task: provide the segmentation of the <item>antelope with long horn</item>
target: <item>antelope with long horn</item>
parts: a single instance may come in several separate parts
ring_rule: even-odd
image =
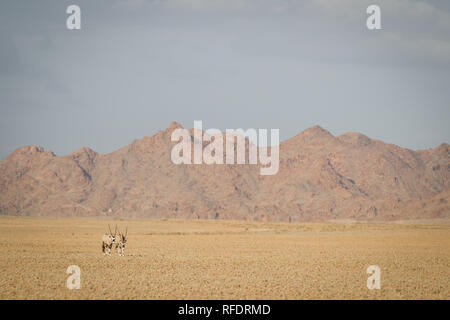
[[[127,227],[126,228],[126,233],[124,234],[123,234],[119,231],[118,230],[119,234],[118,241],[116,242],[115,247],[119,256],[123,256],[125,255],[124,252],[127,240]]]
[[[102,237],[102,251],[104,255],[111,255],[111,252],[113,244],[115,244],[116,240],[117,228],[117,224],[116,227],[114,235],[112,233],[110,227],[108,223],[109,232],[111,233],[107,234],[104,234]]]

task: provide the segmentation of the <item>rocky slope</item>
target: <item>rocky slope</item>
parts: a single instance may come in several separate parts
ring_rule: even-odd
[[[60,157],[37,146],[28,146],[16,150],[0,163],[0,214],[30,216],[115,216],[119,217],[237,219],[271,221],[322,221],[330,219],[355,219],[384,220],[416,218],[450,218],[450,159],[449,146],[446,142],[434,149],[414,151],[371,139],[359,133],[347,133],[336,137],[317,125],[280,144],[280,170],[273,176],[260,176],[258,165],[176,165],[171,162],[170,155],[173,144],[170,140],[171,132],[181,126],[173,122],[170,127],[152,136],[136,140],[129,145],[110,154],[101,155],[88,148],[78,150],[67,156]]]

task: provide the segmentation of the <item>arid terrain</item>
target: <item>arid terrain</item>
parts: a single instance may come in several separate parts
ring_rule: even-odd
[[[447,221],[438,220],[403,223],[356,223],[348,220],[337,223],[274,223],[221,220],[125,220],[121,219],[6,217],[0,218],[0,289],[0,299],[240,299],[450,299],[450,226]],[[101,236],[108,228],[108,224],[124,229],[128,225],[128,243],[125,257],[103,256],[101,252]],[[72,264],[81,267],[81,290],[66,289],[66,268]],[[366,286],[367,277],[366,270],[369,265],[378,265],[381,270],[381,290],[369,290]]]
[[[38,146],[28,146],[17,149],[0,163],[0,215],[27,216],[56,216],[200,219],[221,219],[282,222],[322,222],[330,219],[387,220],[450,218],[450,148],[446,142],[433,149],[414,151],[373,139],[359,133],[346,133],[336,137],[322,127],[314,126],[281,143],[279,171],[276,175],[262,176],[257,165],[206,165],[175,165],[170,158],[172,148],[176,143],[171,141],[171,133],[182,126],[174,122],[169,127],[150,137],[145,137],[109,154],[99,154],[86,147],[66,156],[59,156]]]

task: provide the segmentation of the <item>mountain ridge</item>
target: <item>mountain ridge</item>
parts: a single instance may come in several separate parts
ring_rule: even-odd
[[[173,144],[170,140],[171,131],[183,126],[173,121],[169,127],[151,136],[146,136],[110,153],[100,154],[85,146],[65,156],[59,156],[39,146],[27,146],[17,149],[0,162],[0,214],[27,216],[105,216],[155,218],[236,219],[266,221],[321,221],[333,219],[387,220],[450,217],[449,193],[450,187],[450,157],[448,142],[434,148],[414,151],[367,137],[361,133],[349,132],[335,137],[328,131],[319,126],[312,126],[280,144],[280,170],[274,176],[259,176],[259,165],[174,165],[169,158]]]

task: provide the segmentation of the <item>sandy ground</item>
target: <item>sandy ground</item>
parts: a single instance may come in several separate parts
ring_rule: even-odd
[[[361,224],[346,222],[321,224],[255,223],[231,221],[134,220],[68,219],[0,217],[0,240],[2,247],[0,254],[0,299],[450,299],[450,227],[447,223],[433,224]],[[125,257],[101,255],[101,236],[108,228],[108,223],[113,227],[117,224],[123,229],[128,226],[128,243]],[[81,289],[70,290],[66,287],[67,267],[75,264],[81,269]],[[368,265],[379,265],[381,272],[381,290],[369,290],[366,283],[369,276],[366,272]]]

